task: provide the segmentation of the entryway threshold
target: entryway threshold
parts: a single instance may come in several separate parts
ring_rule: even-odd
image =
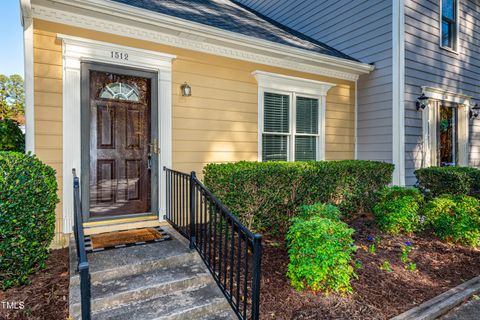
[[[168,224],[163,221],[159,221],[156,215],[151,216],[147,216],[115,219],[104,221],[85,222],[83,225],[85,235],[89,235],[101,233],[117,231],[135,229],[149,227],[155,227],[164,226]]]

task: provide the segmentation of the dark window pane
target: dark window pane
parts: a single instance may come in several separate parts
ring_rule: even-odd
[[[317,138],[310,136],[297,136],[295,139],[295,160],[298,161],[316,160],[316,154]]]
[[[439,141],[438,145],[439,149],[438,151],[439,155],[439,164],[442,166],[451,166],[456,164],[456,145],[457,141],[456,132],[456,110],[455,108],[440,106],[440,118],[438,124],[438,133]]]
[[[306,98],[302,97],[297,97],[296,106],[296,133],[318,134],[318,113],[319,115],[318,100],[316,99]]]
[[[456,20],[455,13],[455,0],[442,0],[442,16],[447,18],[451,20]]]
[[[265,92],[264,97],[264,132],[281,133],[289,133],[289,96],[285,95],[270,93]]]
[[[288,140],[287,136],[272,135],[268,135],[264,134],[262,141],[262,161],[287,161],[287,150]]]
[[[453,33],[452,26],[451,24],[445,21],[443,21],[442,24],[442,46],[451,48],[453,47],[452,34]]]

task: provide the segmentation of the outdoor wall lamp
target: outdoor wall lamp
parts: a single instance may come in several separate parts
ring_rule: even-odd
[[[185,83],[181,85],[182,96],[187,97],[191,96],[191,88],[187,83],[186,81]]]
[[[429,99],[423,92],[421,96],[417,98],[416,104],[416,108],[418,112],[421,108],[422,110],[425,109],[428,105],[428,101]]]
[[[480,106],[478,104],[474,104],[476,105],[469,110],[470,119],[472,119],[476,118],[480,116]]]

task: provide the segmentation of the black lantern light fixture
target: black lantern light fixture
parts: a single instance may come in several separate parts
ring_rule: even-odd
[[[186,81],[185,83],[181,85],[182,96],[186,97],[190,97],[191,95],[191,88],[187,83]]]
[[[480,115],[480,106],[477,104],[475,104],[475,106],[471,108],[469,112],[470,118],[471,119],[478,118]]]
[[[416,105],[416,107],[417,111],[421,109],[423,110],[424,109],[428,106],[428,101],[429,99],[423,92],[421,96],[417,98]]]

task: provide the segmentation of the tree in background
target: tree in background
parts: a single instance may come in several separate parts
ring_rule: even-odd
[[[2,74],[0,74],[0,119],[13,119],[22,124],[24,123],[24,83],[23,79],[20,75],[14,74],[9,77]]]

